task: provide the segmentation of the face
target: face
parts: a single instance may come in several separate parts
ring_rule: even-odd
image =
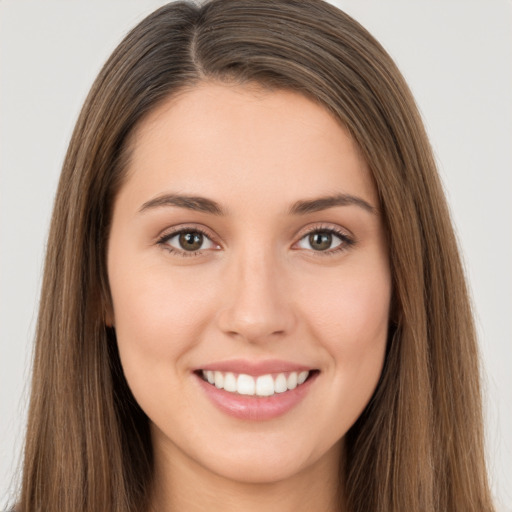
[[[367,166],[347,131],[322,107],[291,91],[264,91],[254,86],[203,84],[170,100],[150,114],[135,131],[126,180],[115,201],[108,251],[108,273],[113,303],[111,322],[115,326],[122,365],[132,393],[149,418],[156,457],[198,468],[204,473],[247,482],[273,482],[313,468],[337,467],[344,437],[372,396],[382,370],[386,344],[391,288],[389,262],[377,195]]]

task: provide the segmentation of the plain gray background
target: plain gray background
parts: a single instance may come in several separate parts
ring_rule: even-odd
[[[446,0],[438,3],[431,0],[344,0],[332,1],[367,27],[394,57],[415,94],[435,151],[464,256],[473,297],[483,357],[488,455],[494,493],[504,510],[512,510],[512,209],[512,3],[508,0]],[[2,0],[0,8],[0,509],[13,494],[23,437],[32,345],[46,235],[57,180],[70,134],[84,98],[101,65],[129,28],[165,1],[150,0]]]

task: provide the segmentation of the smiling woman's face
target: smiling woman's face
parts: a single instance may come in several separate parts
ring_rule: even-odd
[[[372,397],[384,363],[391,290],[390,268],[378,199],[368,168],[349,135],[325,109],[301,95],[288,91],[265,92],[257,87],[202,84],[159,107],[142,122],[135,133],[126,181],[116,198],[108,251],[108,273],[113,302],[112,322],[115,326],[122,365],[131,391],[150,420],[155,456],[162,466],[181,465],[238,481],[273,482],[306,471],[335,471],[342,451],[342,439]]]

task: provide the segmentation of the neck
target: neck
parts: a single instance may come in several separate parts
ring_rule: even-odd
[[[155,453],[155,469],[150,512],[169,512],[178,510],[182,512],[255,512],[311,512],[340,512],[345,509],[342,505],[342,492],[340,487],[339,466],[341,447],[335,446],[331,455],[282,480],[270,482],[252,482],[236,481],[211,472],[179,450],[172,450],[172,459],[165,453]]]

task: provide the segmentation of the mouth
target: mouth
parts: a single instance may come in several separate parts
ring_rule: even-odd
[[[271,373],[255,376],[243,373],[227,372],[216,370],[197,370],[195,373],[204,381],[218,389],[230,393],[247,396],[260,397],[268,397],[279,394],[285,394],[298,388],[318,374],[318,370],[308,370]]]
[[[254,360],[239,359],[220,361],[196,368],[193,372],[200,389],[213,405],[220,411],[239,420],[252,421],[262,421],[275,419],[286,415],[301,404],[312,391],[321,372],[317,369],[293,362],[282,360]]]

